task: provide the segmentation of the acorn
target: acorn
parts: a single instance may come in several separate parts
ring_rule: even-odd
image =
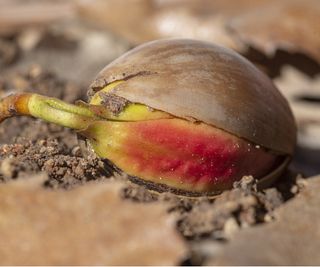
[[[79,134],[85,137],[93,150],[100,157],[107,160],[126,173],[130,179],[157,191],[169,191],[186,195],[214,195],[232,187],[233,183],[250,174],[258,179],[261,186],[267,186],[279,177],[290,161],[296,142],[296,125],[288,103],[274,85],[271,80],[246,59],[232,50],[210,43],[200,41],[183,39],[170,39],[150,42],[134,48],[105,67],[98,75],[89,88],[89,101],[69,104],[57,99],[30,93],[13,94],[3,99],[0,104],[0,120],[17,115],[28,115],[71,128],[76,129]]]

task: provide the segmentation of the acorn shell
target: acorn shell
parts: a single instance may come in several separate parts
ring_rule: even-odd
[[[292,156],[296,141],[296,126],[292,113],[286,100],[277,89],[269,78],[243,57],[232,50],[208,42],[184,39],[169,39],[150,42],[139,46],[128,52],[105,67],[90,86],[89,97],[110,83],[119,80],[127,80],[114,88],[112,93],[135,103],[141,103],[153,108],[167,112],[176,116],[194,121],[201,121],[214,126],[278,153]]]

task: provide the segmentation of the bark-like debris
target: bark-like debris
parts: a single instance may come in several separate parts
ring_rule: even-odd
[[[105,107],[115,115],[118,115],[126,106],[129,102],[129,101],[112,93],[106,92],[100,92],[99,95],[100,96],[102,100],[101,104]]]

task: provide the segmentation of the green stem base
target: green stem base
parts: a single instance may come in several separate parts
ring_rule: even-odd
[[[79,130],[84,129],[93,121],[99,119],[90,109],[84,106],[79,106],[67,103],[64,102],[58,99],[30,93],[21,93],[7,96],[0,101],[0,122],[10,117],[23,115],[38,118],[66,127]]]

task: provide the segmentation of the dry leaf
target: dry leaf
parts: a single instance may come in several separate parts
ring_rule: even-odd
[[[166,206],[158,204],[137,204],[119,198],[119,190],[121,186],[117,183],[98,183],[89,185],[70,191],[51,191],[35,185],[28,178],[24,180],[0,185],[0,265],[171,265],[179,263],[186,252],[186,248],[180,237],[176,231],[173,218],[166,213]]]
[[[59,22],[60,21],[74,18],[75,14],[73,4],[71,1],[33,1],[5,0],[0,1],[0,35],[5,35],[15,33],[20,30],[24,30],[27,28],[36,26],[39,27],[49,26],[50,24]]]
[[[289,102],[295,116],[298,125],[299,139],[299,143],[303,146],[311,148],[320,148],[320,75],[316,76],[312,78],[297,70],[289,66],[283,68],[280,76],[274,80],[275,83],[282,93],[285,95]]]
[[[241,0],[237,1],[185,0],[136,0],[132,1],[120,0],[113,0],[105,1],[101,0],[87,1],[77,1],[81,17],[97,23],[101,27],[108,29],[136,44],[160,38],[178,37],[199,39],[217,43],[234,49],[240,52],[245,52],[248,46],[252,46],[270,56],[278,49],[282,49],[292,52],[299,52],[307,55],[320,62],[320,26],[319,22],[320,0],[299,0],[267,1]]]
[[[271,4],[260,9],[252,10],[234,18],[230,21],[229,25],[244,43],[252,46],[268,55],[272,56],[277,49],[281,49],[287,51],[299,53],[303,53],[320,62],[320,25],[319,21],[320,7],[320,1],[316,0],[288,0],[286,1],[280,1]]]
[[[242,50],[243,48],[240,43],[232,37],[225,27],[226,20],[228,14],[233,14],[238,9],[243,10],[243,7],[248,7],[252,1],[248,0],[244,0],[238,5],[236,1],[236,8],[230,7],[230,3],[225,5],[222,1],[198,0],[200,1],[177,1],[137,0],[132,1],[118,0],[100,1],[102,0],[86,1],[78,1],[79,11],[81,17],[94,22],[100,26],[110,30],[136,44],[156,39],[163,38],[177,37],[190,38],[210,41],[236,49]],[[226,12],[221,12],[222,9]]]

